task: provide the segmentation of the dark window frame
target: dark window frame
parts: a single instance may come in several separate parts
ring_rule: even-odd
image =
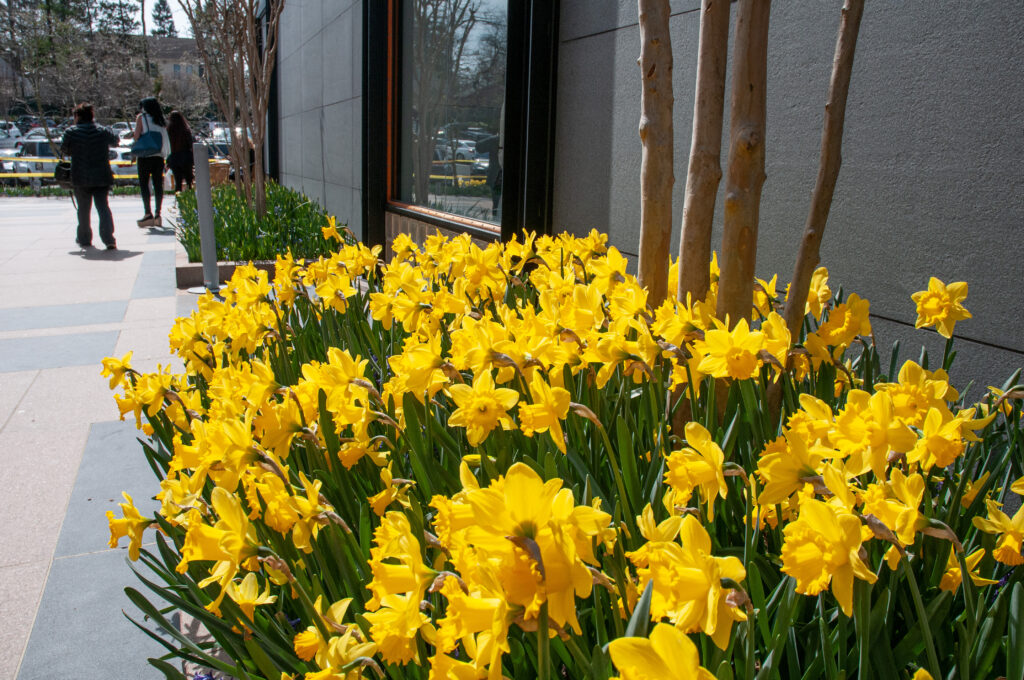
[[[508,31],[502,211],[500,230],[495,225],[394,200],[398,163],[396,126],[397,120],[397,69],[400,62],[399,0],[363,0],[363,109],[362,134],[363,170],[362,185],[364,240],[370,245],[384,245],[386,212],[407,217],[441,228],[489,240],[506,240],[525,230],[546,234],[551,232],[554,165],[555,106],[559,5],[559,0],[510,0],[508,10]]]

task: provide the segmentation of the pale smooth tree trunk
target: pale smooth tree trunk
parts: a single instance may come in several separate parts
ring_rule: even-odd
[[[830,209],[841,164],[841,148],[846,106],[858,33],[864,7],[864,0],[846,0],[842,11],[823,126],[819,167],[808,216],[796,261],[785,312],[785,320],[794,341],[798,339],[805,313],[805,306],[812,275],[819,262],[819,250]]]
[[[722,320],[728,315],[730,329],[742,318],[750,317],[752,305],[761,192],[765,178],[765,151],[767,47],[770,7],[770,0],[740,0],[736,28],[731,96],[730,143],[724,207],[724,226],[720,260],[721,268],[716,315]]]
[[[730,9],[730,0],[702,0],[701,19],[691,147],[688,166],[680,245],[677,298],[685,303],[688,293],[694,301],[703,299],[707,294],[710,284],[711,239],[716,196],[722,173],[720,160]]]
[[[641,177],[641,221],[639,251],[639,283],[648,289],[648,302],[654,308],[666,298],[672,220],[672,190],[674,182],[673,166],[672,79],[673,64],[669,28],[670,9],[668,0],[638,0],[641,51],[639,60],[643,82],[639,133],[642,144]]]

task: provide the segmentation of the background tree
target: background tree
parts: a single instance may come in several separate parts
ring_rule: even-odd
[[[271,77],[276,60],[280,16],[285,4],[284,0],[264,3],[256,0],[181,0],[180,4],[188,17],[204,67],[210,94],[231,130],[230,154],[235,168],[236,183],[258,215],[263,215],[266,209],[265,176],[263,162]],[[265,15],[257,14],[260,7],[265,8]]]
[[[157,0],[153,5],[151,17],[153,24],[150,35],[164,37],[178,37],[177,29],[174,23],[173,16],[167,0]]]
[[[477,23],[480,4],[479,0],[415,0],[412,4],[411,18],[413,35],[411,48],[413,105],[419,132],[413,137],[412,148],[414,167],[413,189],[416,200],[425,205],[428,201],[430,176],[433,164],[437,130],[447,122],[449,104],[457,98],[460,81],[465,75],[463,71],[470,36]]]
[[[98,5],[98,10],[96,18],[98,31],[118,36],[126,39],[130,36],[139,32],[141,23],[137,20],[138,12],[138,3],[134,0],[101,0]]]
[[[722,126],[730,12],[730,0],[703,0],[701,8],[700,31],[691,145],[686,182],[680,245],[677,298],[686,303],[688,294],[692,300],[704,300],[709,289],[712,230],[717,191],[722,176],[721,161]]]
[[[770,8],[770,0],[739,0],[737,13],[730,108],[730,141],[725,192],[723,233],[720,260],[721,270],[716,314],[721,319],[728,319],[729,328],[750,315],[752,307],[761,193],[765,179],[765,146],[767,71],[767,45]]]
[[[134,111],[140,98],[152,92],[153,80],[143,70],[142,44],[139,35],[119,32],[131,29],[134,18],[129,11],[131,6],[99,5],[92,0],[10,0],[0,5],[3,28],[0,32],[0,53],[15,72],[4,95],[17,109],[64,118],[75,103],[85,100],[93,102],[100,120],[123,116]]]
[[[667,295],[667,275],[672,227],[673,147],[673,128],[672,57],[669,27],[670,6],[668,0],[638,0],[641,52],[638,61],[642,75],[642,91],[639,133],[642,145],[641,176],[641,214],[638,280],[648,291],[648,300],[652,307],[658,307]]]

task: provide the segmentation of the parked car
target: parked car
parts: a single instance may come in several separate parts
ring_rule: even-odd
[[[122,136],[124,132],[132,133],[133,126],[127,122],[123,121],[119,121],[112,124],[109,128],[116,134]]]
[[[0,150],[10,150],[16,148],[17,140],[4,130],[0,130]],[[0,153],[0,155],[7,155],[4,153]]]
[[[0,120],[0,131],[5,132],[10,138],[15,139],[22,136],[22,132],[14,122],[4,120]]]
[[[47,141],[47,130],[42,127],[31,128],[21,139],[20,142],[22,143],[30,141]],[[53,128],[50,128],[50,139],[55,142],[59,141],[62,135]]]
[[[16,121],[16,125],[23,134],[37,124],[37,120],[35,116],[27,115],[23,115]]]
[[[112,164],[112,169],[115,176],[115,184],[122,185],[138,184],[138,173],[137,164],[131,154],[130,145],[126,146],[120,146],[115,148],[111,148],[109,154],[109,161],[128,162],[126,165]]]
[[[23,178],[18,179],[19,183],[26,184],[36,187],[53,183],[53,174],[58,156],[56,143],[52,145],[44,139],[23,141],[17,160],[14,165],[14,172],[21,174],[38,173],[44,175],[39,177]]]
[[[0,174],[13,174],[15,171],[15,162],[13,159],[17,154],[16,141],[7,131],[0,130],[0,159],[10,159],[12,160],[0,160]],[[13,186],[17,184],[17,179],[12,177],[0,177],[0,185],[9,185]],[[15,126],[13,129],[18,130]]]

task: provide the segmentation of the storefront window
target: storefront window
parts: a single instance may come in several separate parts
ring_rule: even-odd
[[[499,226],[502,220],[502,199],[507,48],[507,0],[401,0],[400,9],[401,34],[398,47],[397,136],[398,163],[394,198],[407,204]]]

